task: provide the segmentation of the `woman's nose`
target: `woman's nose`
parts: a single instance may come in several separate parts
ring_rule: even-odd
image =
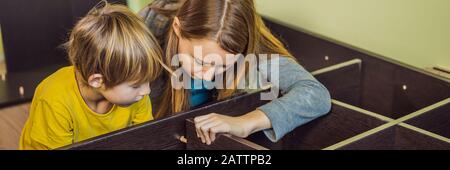
[[[211,69],[205,70],[203,72],[203,80],[211,81],[214,77],[215,73],[215,69],[213,68],[209,68]]]

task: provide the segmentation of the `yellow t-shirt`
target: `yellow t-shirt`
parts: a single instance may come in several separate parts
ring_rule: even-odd
[[[75,76],[74,67],[70,66],[61,69],[51,75],[41,82],[37,88],[31,105],[29,117],[25,125],[21,135],[19,149],[53,149],[77,142],[133,125],[148,121],[153,119],[150,99],[148,95],[141,100],[126,108],[115,106],[106,114],[98,114],[91,110],[84,101],[79,91]]]

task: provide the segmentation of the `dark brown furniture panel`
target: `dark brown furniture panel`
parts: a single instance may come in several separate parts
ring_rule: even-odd
[[[267,148],[265,148],[259,145],[249,141],[245,139],[240,138],[226,134],[218,134],[216,140],[211,145],[207,145],[201,142],[201,139],[198,138],[196,134],[195,125],[193,121],[194,120],[189,119],[187,120],[186,121],[186,126],[187,150],[267,150]]]
[[[260,96],[260,92],[253,94],[247,94],[228,100],[222,101],[203,107],[162,119],[153,121],[140,125],[131,127],[104,135],[82,142],[61,148],[62,149],[71,149],[75,150],[84,149],[177,149],[186,148],[186,145],[178,139],[182,136],[186,136],[186,124],[184,120],[211,113],[219,113],[234,116],[240,115],[252,111],[257,107],[267,102],[259,100]]]
[[[0,108],[6,107],[23,103],[30,102],[33,97],[35,90],[39,83],[52,73],[56,71],[65,65],[51,65],[53,66],[42,67],[44,68],[35,69],[27,71],[10,73],[7,74],[4,81],[0,79]],[[20,92],[20,87],[23,87],[23,96]]]
[[[450,138],[450,103],[432,110],[428,112],[418,116],[410,120],[406,121],[406,123],[417,127],[431,132],[447,138]]]
[[[5,59],[7,67],[6,80],[0,80],[0,108],[22,103],[29,102],[32,98],[36,87],[43,79],[60,68],[69,64],[65,50],[61,46],[67,39],[70,31],[74,24],[101,0],[2,0],[0,3],[0,24],[2,28],[2,32],[5,52]],[[115,3],[126,4],[126,0],[109,0],[110,3]],[[25,94],[20,96],[19,89],[22,85]]]
[[[323,149],[327,147],[377,127],[385,123],[386,122],[353,110],[334,104],[330,113],[324,116],[297,128],[292,132],[284,137],[280,142],[280,146],[272,147],[273,144],[269,143],[268,139],[260,138],[254,138],[250,137],[249,140],[266,147],[272,149],[296,150],[300,149],[311,150]]]
[[[309,71],[313,71],[347,61],[356,58],[360,58],[360,54],[351,49],[340,46],[330,42],[325,41],[317,37],[311,36],[293,28],[289,28],[283,25],[275,23],[269,19],[266,19],[265,22],[267,26],[274,34],[274,35],[278,36],[287,47],[290,52],[297,58],[301,65],[305,67]]]
[[[331,92],[337,99],[342,101],[382,115],[396,119],[443,100],[450,97],[450,84],[448,80],[439,79],[410,66],[351,46],[328,38],[320,36],[298,28],[291,28],[276,21],[266,19],[267,25],[275,34],[279,36],[282,40],[299,60],[300,64],[310,71],[315,71],[330,66],[355,59],[362,59],[362,68],[360,72],[354,73],[347,75],[339,75],[343,73],[328,73],[337,75],[336,77],[328,76],[328,78],[319,78],[325,85],[332,83],[338,84],[341,81],[346,81],[349,79],[354,79],[355,74],[361,74],[361,86],[354,89],[335,89],[336,85],[330,85]],[[324,56],[329,56],[328,60],[324,60]],[[343,70],[339,70],[336,72],[343,72]],[[361,97],[354,97],[358,95]]]
[[[420,150],[433,150],[437,149],[450,150],[450,143],[445,142],[417,132],[401,126],[393,126],[391,127],[379,132],[357,141],[338,149],[345,150]]]
[[[316,79],[322,83],[328,89],[330,93],[332,98],[349,104],[356,105],[361,105],[362,81],[362,71],[361,69],[362,63],[356,63],[351,65],[350,65],[334,70],[316,75],[315,74]]]

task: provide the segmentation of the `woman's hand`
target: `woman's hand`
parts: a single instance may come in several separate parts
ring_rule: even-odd
[[[228,133],[235,136],[239,137],[244,138],[255,132],[262,130],[271,128],[271,124],[269,119],[263,112],[259,110],[255,110],[242,116],[236,117],[232,117],[215,113],[197,117],[194,119],[197,135],[203,143],[209,145],[216,139],[216,134],[221,133]]]

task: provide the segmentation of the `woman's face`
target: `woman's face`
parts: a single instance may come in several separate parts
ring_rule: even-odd
[[[192,78],[196,79],[200,79],[210,81],[214,78],[214,75],[218,75],[223,73],[232,67],[236,61],[237,57],[221,48],[217,42],[212,40],[204,39],[189,39],[179,38],[178,54],[184,54],[179,56],[179,58],[182,63],[182,67]]]

